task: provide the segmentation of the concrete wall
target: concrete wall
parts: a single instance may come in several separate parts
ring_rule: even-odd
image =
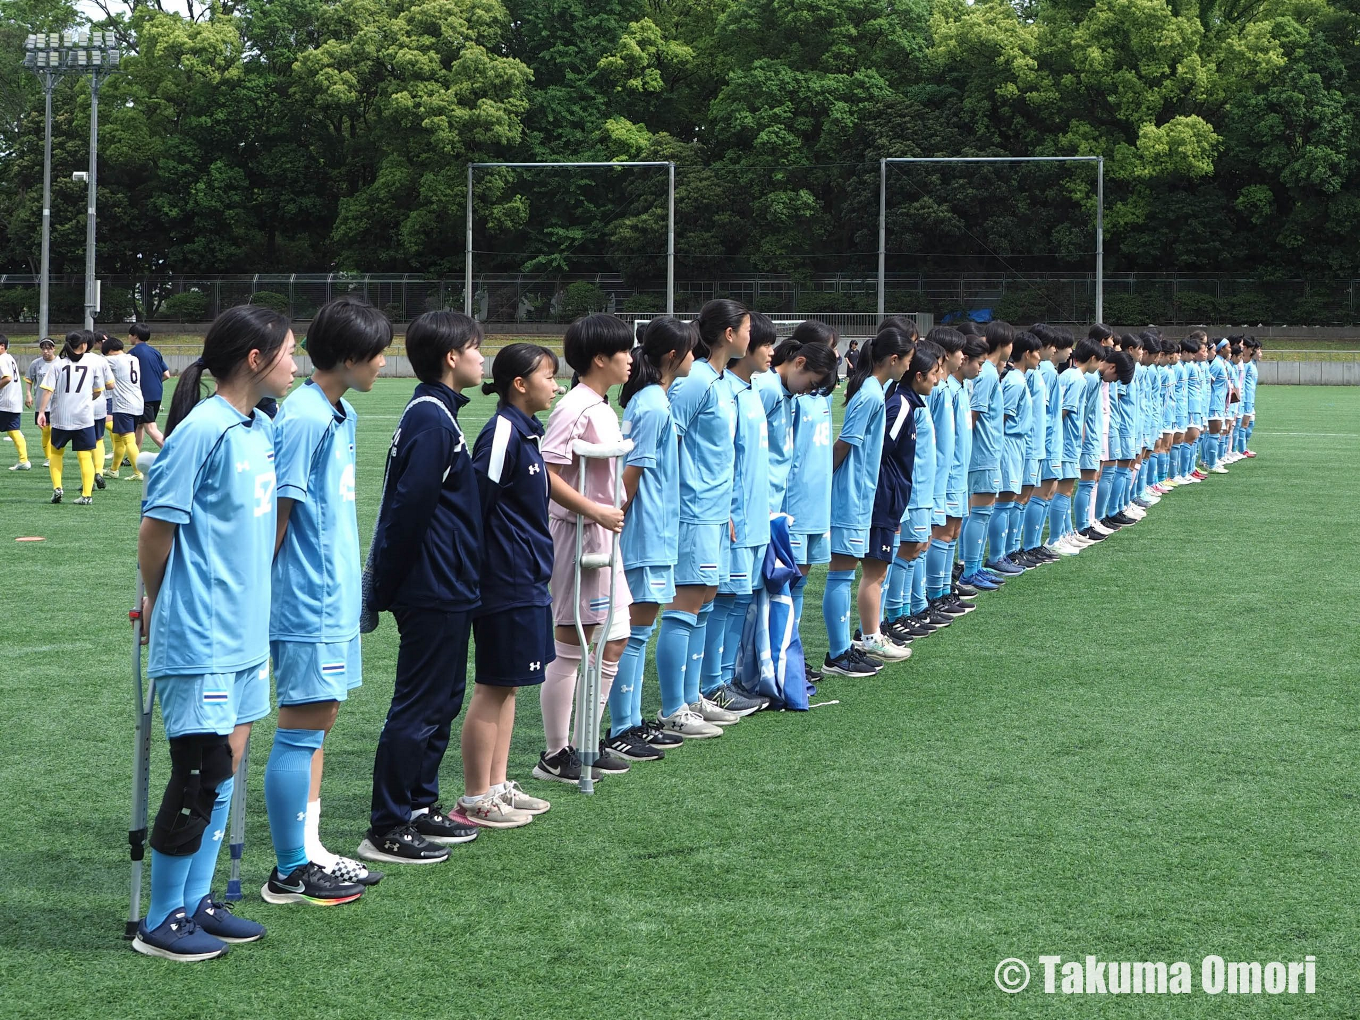
[[[1260,361],[1259,365],[1259,383],[1264,384],[1305,385],[1360,385],[1360,361]]]

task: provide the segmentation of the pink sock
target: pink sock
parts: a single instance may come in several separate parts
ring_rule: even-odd
[[[546,752],[551,756],[567,746],[571,727],[571,716],[581,652],[579,646],[556,641],[556,657],[545,669],[545,679],[540,688],[540,702],[545,734]]]

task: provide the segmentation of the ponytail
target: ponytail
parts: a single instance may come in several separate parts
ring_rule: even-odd
[[[492,379],[483,383],[481,388],[484,395],[499,395],[498,410],[504,408],[509,401],[509,397],[515,378],[525,378],[538,369],[543,358],[550,358],[555,374],[559,364],[556,354],[544,347],[526,342],[520,342],[509,345],[498,352],[492,364]]]
[[[76,330],[67,334],[60,356],[71,361],[79,361],[82,356],[91,349],[94,341],[94,334],[88,331]],[[86,351],[78,354],[74,350],[82,344],[86,344]]]
[[[638,346],[634,348],[629,377],[622,387],[619,396],[620,406],[626,407],[631,398],[647,386],[660,383],[662,378],[661,362],[669,354],[674,355],[673,363],[677,365],[696,347],[698,338],[695,326],[671,316],[662,316],[649,322],[644,330]]]
[[[750,313],[740,302],[728,299],[716,299],[704,303],[697,320],[698,334],[694,347],[696,359],[708,360],[714,347],[725,343],[724,336],[727,329],[740,330],[742,320],[748,318]]]
[[[890,326],[883,329],[863,347],[854,370],[847,379],[845,402],[849,401],[862,386],[867,377],[879,366],[893,356],[906,357],[910,355],[916,345],[908,334],[895,327]]]
[[[202,377],[205,370],[220,382],[228,379],[245,365],[251,351],[259,351],[264,365],[271,365],[283,346],[290,328],[290,320],[281,313],[260,305],[242,305],[227,309],[213,323],[205,336],[202,356],[183,372],[175,388],[164,434],[168,436],[202,398]]]

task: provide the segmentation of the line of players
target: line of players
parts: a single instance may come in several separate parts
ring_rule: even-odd
[[[137,557],[146,587],[150,661],[170,744],[171,774],[152,832],[151,902],[133,948],[169,960],[209,960],[265,931],[212,898],[211,887],[237,764],[253,723],[269,714],[271,660],[280,715],[263,783],[276,864],[261,892],[268,904],[354,902],[383,877],[364,863],[437,864],[481,829],[525,826],[551,807],[508,776],[517,688],[539,685],[546,746],[532,774],[541,781],[579,783],[581,712],[611,713],[594,765],[598,779],[665,756],[693,739],[712,739],[766,705],[732,683],[741,621],[759,579],[772,516],[786,514],[802,579],[794,588],[797,617],[810,567],[829,563],[823,606],[830,644],[824,671],[866,677],[910,653],[909,643],[969,611],[978,592],[1113,530],[1195,466],[1183,458],[1207,423],[1206,463],[1212,471],[1233,433],[1250,434],[1255,380],[1231,384],[1219,343],[1206,387],[1190,388],[1199,371],[1172,371],[1178,357],[1156,333],[1116,338],[1102,326],[1077,345],[1059,328],[939,327],[922,340],[910,320],[889,320],[864,348],[846,385],[846,416],[838,437],[832,427],[837,334],[812,320],[778,344],[771,320],[732,301],[709,301],[694,324],[660,317],[639,336],[613,315],[590,315],[570,325],[562,348],[574,385],[555,406],[557,355],[523,342],[500,350],[484,385],[480,325],[457,312],[427,312],[408,327],[405,352],[419,381],[388,449],[378,521],[361,585],[355,508],[355,411],[344,394],[371,389],[393,334],[384,316],[360,300],[343,297],[321,309],[306,339],[315,374],[285,399],[274,422],[256,406],[285,395],[294,380],[294,338],[284,317],[255,306],[222,314],[175,393],[163,450],[148,478]],[[318,839],[323,742],[349,692],[362,681],[360,638],[390,611],[400,632],[392,702],[376,748],[369,827],[353,860],[328,852]],[[616,628],[594,644],[606,679],[601,705],[575,705],[578,611],[591,640],[606,618],[612,581]],[[469,646],[475,644],[475,688],[461,734],[464,793],[445,811],[438,774],[464,697]],[[610,443],[627,436],[635,444],[622,465],[625,509],[613,508],[614,465],[588,461],[580,488],[574,441]],[[576,589],[576,520],[585,519],[588,551],[621,537],[619,571],[583,570]],[[496,412],[470,447],[457,417],[475,385],[500,397]],[[645,650],[659,617],[656,658],[662,708],[654,721],[640,716]],[[861,634],[850,637],[849,590],[858,565]],[[213,397],[199,400],[205,371],[217,382]],[[621,386],[622,423],[607,397]]]

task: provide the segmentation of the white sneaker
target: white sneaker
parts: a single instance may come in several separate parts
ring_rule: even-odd
[[[657,721],[664,729],[688,738],[703,739],[723,736],[723,728],[707,722],[687,705],[683,705],[675,714],[668,716],[658,713]]]
[[[864,635],[860,641],[852,643],[865,654],[884,661],[902,661],[908,659],[912,654],[910,648],[887,640],[882,634]]]
[[[476,825],[494,828],[511,828],[526,825],[534,819],[529,812],[513,808],[497,795],[489,793],[476,798],[459,797],[457,804],[462,813]]]
[[[1145,510],[1135,505],[1131,505],[1121,512],[1135,520],[1141,520],[1145,518],[1147,514]]]
[[[50,465],[50,459],[45,459],[43,463],[43,467],[49,467]]]
[[[1072,556],[1077,555],[1080,551],[1081,547],[1069,541],[1066,535],[1055,543],[1050,544],[1049,549],[1053,552],[1061,556]]]
[[[1078,533],[1074,532],[1069,534],[1068,540],[1079,549],[1084,549],[1092,545],[1096,544],[1096,540],[1091,539]]]
[[[511,807],[535,816],[544,813],[550,809],[551,805],[549,801],[529,795],[523,790],[516,781],[507,781],[499,795],[500,799]]]
[[[698,715],[706,722],[722,726],[732,725],[740,721],[742,717],[736,713],[723,708],[701,695],[698,701],[689,706],[690,710]]]
[[[1221,474],[1227,474],[1228,472],[1225,467],[1221,463],[1210,469],[1210,473]]]
[[[21,461],[10,467],[9,470],[14,471],[29,471],[32,467],[31,462],[27,461]]]
[[[1105,535],[1109,535],[1114,533],[1112,529],[1107,528],[1099,521],[1095,521],[1089,526],[1098,533]]]

